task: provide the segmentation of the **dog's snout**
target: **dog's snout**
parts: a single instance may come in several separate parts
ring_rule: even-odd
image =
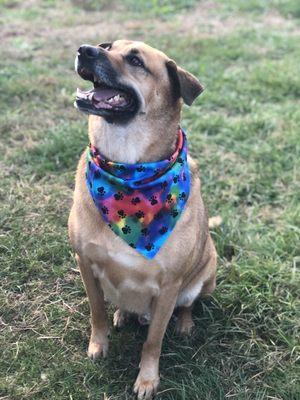
[[[78,54],[82,56],[86,56],[87,58],[94,59],[98,57],[100,52],[100,49],[97,47],[92,46],[88,45],[82,45],[78,50]]]

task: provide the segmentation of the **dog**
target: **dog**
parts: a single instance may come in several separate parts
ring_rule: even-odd
[[[164,53],[142,42],[123,40],[118,40],[112,43],[105,43],[95,46],[83,45],[79,48],[74,67],[82,79],[93,82],[94,88],[86,91],[77,89],[76,107],[89,115],[89,138],[91,145],[82,155],[78,165],[73,203],[68,222],[70,242],[74,250],[89,302],[91,314],[91,333],[87,355],[93,360],[107,355],[109,326],[105,306],[105,298],[118,307],[113,318],[113,324],[117,329],[123,326],[129,313],[137,314],[142,322],[149,321],[148,337],[143,346],[138,375],[133,389],[139,400],[152,398],[156,393],[159,382],[159,363],[162,341],[169,321],[175,308],[178,314],[176,329],[179,334],[189,334],[193,326],[191,311],[195,299],[200,295],[211,294],[215,288],[217,255],[209,230],[208,219],[200,192],[200,182],[195,161],[188,154],[184,165],[184,156],[180,158],[177,154],[184,151],[182,142],[186,135],[179,129],[182,104],[190,105],[204,89],[197,78],[179,66]],[[172,182],[182,178],[183,193],[166,195],[165,203],[154,216],[147,211],[142,220],[149,222],[142,234],[138,232],[134,243],[125,242],[124,233],[129,232],[124,211],[108,219],[108,210],[103,199],[107,190],[113,191],[114,185],[124,184],[124,192],[116,191],[109,199],[115,203],[136,194],[137,186],[142,183],[143,197],[158,181],[162,189],[157,189],[161,198],[165,186],[169,185],[174,192],[179,188]],[[152,229],[153,218],[160,216],[161,209],[163,217],[169,221],[164,229],[159,228],[160,233],[171,230],[164,242],[158,235],[159,222],[155,222],[153,243],[147,245],[147,232]],[[143,182],[134,180],[134,188],[126,186],[132,180],[119,174],[132,169],[143,171],[149,167]],[[140,210],[149,201],[148,207],[158,207],[157,195],[145,200],[133,197],[128,209]],[[133,224],[141,223],[137,216],[144,214],[138,211],[129,218]],[[101,184],[94,195],[93,188],[98,178]],[[180,178],[172,173],[175,167],[180,171]],[[159,166],[156,170],[152,171],[153,164]],[[111,173],[115,167],[117,176]],[[175,225],[169,213],[176,219]],[[171,205],[176,202],[176,209]],[[164,182],[164,174],[168,177]]]

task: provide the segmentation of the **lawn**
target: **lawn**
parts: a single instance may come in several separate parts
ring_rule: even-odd
[[[170,322],[164,342],[161,360],[161,384],[157,398],[164,400],[293,400],[300,399],[299,362],[300,172],[300,4],[297,0],[199,1],[67,0],[0,0],[0,35],[1,47],[0,70],[0,228],[1,286],[0,297],[1,319],[0,399],[132,400],[132,386],[138,371],[139,355],[147,330],[132,322],[121,332],[112,331],[109,358],[93,364],[86,355],[89,332],[89,307],[67,236],[67,220],[72,198],[76,165],[80,154],[87,144],[87,118],[72,107],[77,85],[84,86],[72,69],[77,48],[83,43],[98,43],[126,37],[145,41],[159,48],[200,79],[207,89],[191,108],[184,108],[182,125],[188,133],[190,152],[199,161],[204,199],[212,216],[221,215],[223,224],[211,232],[219,253],[217,288],[213,297],[198,300],[194,310],[195,329],[189,340],[175,336],[174,321]]]

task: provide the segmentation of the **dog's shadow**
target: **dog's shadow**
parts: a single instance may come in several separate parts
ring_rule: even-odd
[[[180,336],[175,332],[176,318],[176,309],[170,321],[164,338],[160,363],[160,369],[161,383],[157,394],[157,398],[166,399],[182,399],[182,391],[184,386],[188,384],[188,380],[205,360],[205,347],[209,342],[211,338],[206,335],[210,329],[210,325],[216,323],[219,312],[217,303],[213,297],[209,297],[197,300],[194,307],[193,318],[195,325],[190,336]],[[99,361],[106,377],[105,381],[109,382],[103,399],[134,399],[132,392],[132,387],[138,373],[142,347],[147,338],[148,326],[142,326],[133,315],[124,327],[118,330],[113,328],[111,332],[109,354],[107,358]]]

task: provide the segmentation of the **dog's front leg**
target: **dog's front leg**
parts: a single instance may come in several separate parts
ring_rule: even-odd
[[[93,360],[95,360],[102,355],[104,358],[107,354],[108,348],[108,339],[109,327],[105,308],[103,292],[98,281],[94,276],[89,261],[84,260],[77,255],[76,258],[79,266],[82,279],[85,287],[89,302],[91,314],[91,335],[88,350],[88,356]]]
[[[180,284],[163,287],[158,297],[153,301],[152,310],[152,319],[149,328],[147,339],[143,346],[142,355],[140,365],[140,370],[134,386],[134,391],[137,395],[139,400],[152,398],[156,391],[159,383],[159,359],[161,351],[162,341],[169,321],[173,312],[175,306]]]

